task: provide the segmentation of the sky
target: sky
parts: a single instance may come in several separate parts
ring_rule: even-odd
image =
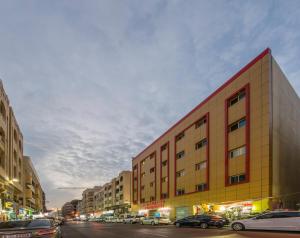
[[[90,187],[108,182],[122,170],[131,169],[131,159],[210,94],[236,72],[267,47],[272,48],[272,53],[299,95],[300,91],[300,1],[296,0],[268,1],[248,0],[206,0],[64,0],[29,0],[25,1],[11,0],[0,0],[0,75],[24,137],[25,154],[31,156],[46,194],[48,208],[61,207],[63,203],[75,198],[80,198],[82,190],[59,190],[58,187]]]

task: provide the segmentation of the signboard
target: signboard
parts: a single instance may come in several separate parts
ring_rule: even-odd
[[[155,201],[147,203],[143,206],[143,209],[152,210],[164,207],[164,203],[165,201],[163,200],[159,200],[161,201]]]

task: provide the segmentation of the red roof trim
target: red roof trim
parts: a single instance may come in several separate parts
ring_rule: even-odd
[[[195,111],[202,107],[205,103],[207,103],[210,99],[216,95],[246,71],[252,66],[266,55],[269,54],[271,54],[271,49],[269,48],[267,48],[262,52],[245,66],[233,76],[229,79],[214,92],[211,94],[203,101],[199,104],[181,119],[171,127],[153,142],[137,155],[134,158],[133,156],[133,160],[138,157],[142,154],[150,147],[157,142],[164,136],[179,124],[183,121]]]

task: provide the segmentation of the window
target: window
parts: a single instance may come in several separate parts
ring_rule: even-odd
[[[163,160],[165,161],[162,161],[162,167],[165,167],[167,164],[167,160]]]
[[[207,184],[204,183],[196,185],[196,191],[205,191],[207,188]]]
[[[120,182],[124,181],[123,180],[123,176],[120,177]]]
[[[243,91],[240,91],[237,95],[230,99],[229,106],[231,106],[237,103],[245,97],[245,90],[241,90]]]
[[[141,203],[145,203],[145,198],[141,198]]]
[[[145,163],[145,158],[141,163],[141,165],[144,165]]]
[[[229,151],[229,158],[232,158],[244,155],[246,154],[246,148],[247,147],[243,146],[242,147]]]
[[[150,201],[155,201],[155,197],[153,196],[151,196],[150,199]]]
[[[195,129],[199,128],[200,127],[205,124],[206,124],[207,120],[206,121],[206,117],[203,118],[199,120],[195,123]]]
[[[145,188],[145,186],[143,184],[141,187],[141,190],[144,190]]]
[[[3,128],[1,126],[0,131],[0,139],[4,144],[5,142],[5,133]]]
[[[156,172],[155,171],[155,167],[154,167],[150,169],[150,173]]]
[[[185,191],[184,189],[178,189],[177,188],[176,193],[177,196],[184,195]]]
[[[154,186],[154,182],[150,182],[150,187],[153,187]]]
[[[136,164],[133,168],[133,170],[136,170],[137,169],[137,165]]]
[[[150,159],[153,159],[155,157],[153,152],[150,156]]]
[[[143,178],[145,176],[145,172],[144,171],[141,175]]]
[[[246,119],[244,118],[242,119],[241,119],[238,121],[230,125],[228,129],[230,133],[231,132],[234,131],[240,128],[245,126],[246,124]]]
[[[176,142],[180,140],[185,136],[184,132],[181,133],[176,136]]]
[[[0,107],[0,112],[2,116],[4,121],[5,121],[6,117],[6,110],[3,102],[1,100]]]
[[[166,193],[162,193],[161,196],[162,199],[164,199],[168,198],[168,194]]]
[[[205,161],[195,164],[195,168],[196,172],[198,170],[206,169],[207,165],[207,161]]]
[[[134,181],[137,181],[137,177],[134,177]]]
[[[167,149],[167,144],[166,144],[161,147],[161,151],[163,151]]]
[[[239,183],[245,181],[246,177],[245,178],[245,174],[241,174],[239,175],[230,176],[229,178],[229,182],[230,184],[234,184]]]
[[[168,177],[166,176],[161,179],[162,183],[167,182],[168,181]]]
[[[181,177],[185,175],[185,171],[183,170],[179,170],[181,171],[176,172],[176,177],[178,177],[176,178]]]
[[[185,152],[186,151],[182,151],[176,154],[176,159],[180,159],[184,158]]]
[[[207,145],[207,139],[205,139],[207,138],[203,139],[195,144],[195,149],[197,150]]]

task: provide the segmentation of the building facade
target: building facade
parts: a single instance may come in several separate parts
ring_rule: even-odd
[[[94,195],[94,209],[97,216],[104,214],[112,214],[117,215],[127,213],[130,211],[131,203],[131,171],[121,171],[118,176],[114,178],[108,183],[104,184],[100,190]]]
[[[96,186],[92,188],[89,188],[83,191],[82,196],[82,201],[80,204],[81,215],[92,216],[94,215],[94,194],[100,190],[101,188],[101,186]]]
[[[166,216],[172,218],[179,218],[194,214],[198,214],[210,212],[222,213],[229,217],[235,216],[239,217],[251,213],[257,213],[268,209],[285,208],[295,208],[300,202],[300,180],[295,179],[300,172],[300,160],[297,156],[300,152],[300,99],[287,80],[272,56],[270,50],[266,49],[184,117],[139,154],[132,161],[132,188],[133,211],[145,215]]]

